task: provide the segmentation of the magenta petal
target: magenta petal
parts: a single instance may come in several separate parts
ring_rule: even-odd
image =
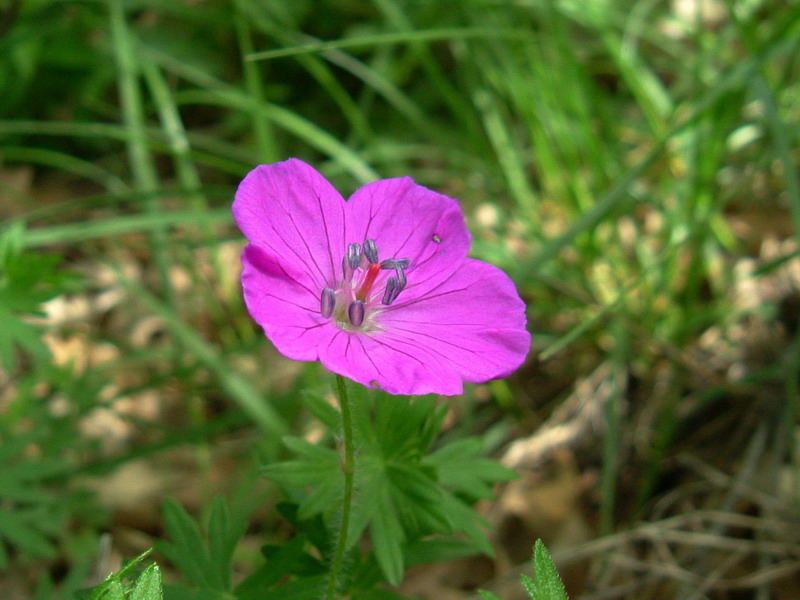
[[[470,235],[466,227],[462,213],[456,200],[416,184],[410,177],[377,181],[366,185],[355,192],[347,202],[348,232],[357,243],[371,237],[376,241],[381,259],[394,258],[410,258],[410,266],[407,270],[408,286],[402,294],[407,298],[413,298],[448,278],[458,267],[467,254],[470,243]]]
[[[320,348],[320,360],[328,370],[354,380],[367,386],[380,388],[392,394],[419,395],[432,393],[455,395],[463,392],[463,385],[459,374],[437,355],[430,355],[393,338],[389,335],[365,335],[360,333],[340,331],[325,346]]]
[[[525,305],[520,298],[511,279],[499,269],[492,265],[468,258],[453,276],[423,297],[411,300],[400,299],[380,315],[379,322],[392,342],[417,356],[435,357],[466,382],[478,383],[507,376],[522,364],[530,348],[530,335],[526,329]]]
[[[315,169],[299,160],[291,159],[271,165],[260,165],[247,175],[238,188],[233,206],[233,213],[237,224],[250,242],[266,250],[294,268],[308,272],[319,289],[331,284],[341,268],[341,259],[346,244],[344,216],[345,205],[342,196]]]
[[[394,304],[377,317],[382,330],[367,334],[358,332],[339,332],[320,352],[320,360],[328,369],[366,385],[378,386],[390,393],[410,395],[432,393],[450,395],[462,393],[462,381],[478,383],[507,376],[522,364],[530,348],[530,335],[525,328],[525,307],[509,277],[498,268],[476,260],[466,259],[456,273],[424,297]]]
[[[530,347],[530,334],[526,331],[525,308],[511,280],[502,271],[486,263],[466,258],[471,240],[456,200],[415,184],[410,178],[385,180],[365,185],[347,203],[315,169],[294,158],[285,162],[254,169],[239,186],[233,208],[235,220],[250,242],[242,254],[244,298],[249,311],[281,353],[296,360],[320,360],[327,369],[369,386],[381,388],[392,394],[461,394],[464,381],[477,383],[506,376],[521,365]],[[367,238],[376,242],[379,260],[408,259],[408,267],[393,265],[394,271],[377,270],[358,254]],[[349,244],[354,244],[347,269],[341,266]]]
[[[246,246],[242,255],[243,268],[242,281],[245,303],[250,313],[279,351],[287,357],[297,360],[317,360],[320,340],[327,339],[335,328],[329,320],[320,316],[320,300],[308,273],[294,268],[268,251],[251,244]]]

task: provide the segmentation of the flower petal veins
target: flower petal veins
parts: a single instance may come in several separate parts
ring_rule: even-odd
[[[296,158],[284,162],[256,167],[240,184],[233,207],[234,218],[249,242],[242,255],[244,300],[250,313],[281,354],[296,360],[319,360],[327,369],[371,387],[377,386],[393,394],[461,394],[464,382],[478,383],[507,376],[522,364],[531,344],[526,328],[525,307],[509,277],[496,267],[467,257],[470,239],[458,201],[418,185],[408,177],[384,180],[364,185],[347,202],[316,170]]]

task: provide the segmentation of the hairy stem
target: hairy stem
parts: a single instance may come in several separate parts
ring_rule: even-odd
[[[347,536],[352,505],[354,462],[352,425],[351,420],[349,400],[344,380],[338,373],[336,377],[337,385],[337,393],[341,409],[342,419],[342,428],[344,444],[344,461],[342,468],[344,475],[344,492],[342,512],[339,534],[329,578],[326,596],[327,600],[335,600],[337,586],[347,545]]]

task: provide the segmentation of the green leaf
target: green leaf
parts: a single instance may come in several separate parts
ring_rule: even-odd
[[[278,484],[288,488],[299,488],[314,485],[332,476],[333,469],[328,461],[317,463],[313,461],[301,460],[290,460],[262,467],[262,474],[267,478]]]
[[[475,498],[490,496],[491,486],[497,481],[513,478],[516,474],[481,456],[483,449],[479,440],[453,443],[426,458],[426,454],[440,427],[443,415],[434,398],[382,397],[381,393],[367,394],[353,386],[350,390],[355,441],[357,449],[354,487],[356,510],[351,513],[347,538],[350,547],[355,546],[364,532],[369,529],[375,563],[385,579],[394,584],[401,582],[406,561],[417,562],[407,551],[407,546],[432,535],[451,535],[457,531],[469,537],[458,550],[459,555],[493,552],[482,529],[485,524],[458,494]],[[304,521],[315,516],[330,517],[339,511],[343,492],[343,478],[339,451],[321,444],[316,446],[301,438],[286,436],[283,441],[296,457],[292,460],[266,466],[263,472],[272,480],[288,488],[298,501],[297,517]],[[326,414],[324,418],[333,425],[333,414]],[[329,548],[317,546],[326,553]],[[320,414],[328,411],[318,407]]]
[[[342,495],[343,481],[339,454],[336,450],[312,444],[300,438],[287,436],[282,439],[288,448],[298,455],[298,459],[265,466],[261,470],[268,479],[288,488],[303,488],[313,486],[314,490],[300,503],[299,512],[300,519],[307,519],[315,515],[326,513],[337,504]]]
[[[438,433],[444,414],[441,410],[437,410],[435,397],[394,397],[388,398],[383,394],[376,394],[374,405],[375,414],[373,427],[383,455],[388,459],[402,459],[419,458],[425,454],[432,439]]]
[[[110,574],[103,583],[92,590],[76,592],[76,597],[91,600],[163,600],[163,595],[160,571],[156,564],[152,564],[141,573],[134,583],[126,585],[124,580],[152,550],[147,550],[126,565],[117,573]]]
[[[473,499],[487,499],[492,497],[492,487],[496,482],[513,480],[518,476],[516,472],[494,461],[482,456],[483,452],[481,441],[476,438],[465,438],[451,443],[433,452],[424,459],[425,463],[430,464],[436,467],[439,480],[443,485],[456,492],[464,494]]]
[[[291,581],[259,596],[248,600],[317,600],[322,597],[322,592],[327,581],[327,575],[321,575],[310,577]]]
[[[67,461],[46,456],[38,457],[30,456],[25,449],[35,445],[41,447],[42,439],[48,436],[48,429],[36,429],[28,433],[13,432],[6,437],[0,429],[0,474],[0,568],[5,568],[7,562],[6,545],[12,546],[16,552],[29,557],[52,557],[55,552],[54,540],[63,530],[69,511],[69,505],[53,486],[52,479],[64,474],[71,467]]]
[[[247,524],[245,520],[240,518],[232,519],[226,503],[222,496],[218,496],[213,500],[208,530],[209,546],[209,552],[212,565],[216,566],[217,576],[223,585],[224,589],[229,589],[231,582],[231,564],[233,553],[238,542],[246,530]]]
[[[164,515],[166,528],[173,541],[159,541],[156,545],[159,551],[178,567],[185,576],[193,583],[199,587],[204,587],[216,590],[226,590],[224,583],[219,577],[217,570],[211,559],[198,526],[188,514],[183,507],[171,500],[166,500],[164,504]]]
[[[0,360],[9,372],[13,371],[15,367],[15,352],[17,347],[25,350],[38,359],[45,359],[48,355],[48,351],[41,339],[37,328],[30,324],[18,319],[16,315],[1,305],[5,298],[0,297],[0,321],[4,324],[0,331]]]
[[[352,600],[410,600],[409,596],[404,596],[387,589],[377,588],[366,590],[357,590],[352,595]]]
[[[30,527],[30,523],[36,522],[36,518],[30,519],[26,518],[31,512],[18,509],[6,511],[7,518],[0,521],[0,538],[4,538],[23,549],[30,554],[42,557],[52,557],[55,552],[55,547],[47,537],[37,529]]]
[[[208,597],[225,597],[230,588],[232,557],[236,546],[246,528],[246,521],[240,517],[232,517],[225,502],[220,496],[213,500],[206,535],[202,534],[201,529],[192,517],[178,504],[167,499],[164,504],[164,516],[167,531],[172,541],[159,541],[156,545],[159,550],[180,569],[186,578],[197,587],[205,590]],[[175,594],[185,594],[185,590],[181,592],[171,588],[166,596],[170,597]]]
[[[118,579],[114,578],[109,582],[107,586],[99,596],[96,596],[97,600],[126,600],[125,597],[124,587]]]
[[[521,581],[531,600],[569,600],[551,557],[541,540],[537,539],[534,546],[533,561],[535,580],[533,580],[525,574],[521,575]],[[482,600],[501,600],[498,596],[484,590],[479,590]]]
[[[327,534],[327,530],[323,519],[320,515],[316,515],[312,518],[306,519],[302,519],[299,517],[297,505],[287,502],[281,502],[276,507],[277,512],[287,520],[297,532],[308,539],[317,549],[322,550],[329,548],[331,542]]]
[[[283,486],[299,488],[323,484],[339,487],[343,485],[342,475],[339,463],[340,459],[338,452],[332,449],[313,445],[301,439],[287,436],[283,440],[285,445],[299,455],[299,459],[263,466],[262,471],[266,477]]]
[[[163,593],[160,570],[156,564],[152,564],[146,569],[142,573],[137,580],[134,588],[128,600],[163,600]]]
[[[537,539],[534,546],[534,554],[533,558],[535,581],[522,574],[522,583],[532,600],[568,600],[567,594],[550,555],[541,540]]]
[[[300,504],[298,508],[298,516],[302,519],[308,519],[316,515],[328,513],[337,506],[342,497],[342,487],[341,478],[336,480],[332,479],[328,479],[321,481],[318,485]]]
[[[152,549],[148,549],[126,564],[116,575],[117,578],[122,579],[128,576],[147,556],[151,554]],[[108,578],[114,577],[114,574]]]
[[[28,352],[38,359],[46,359],[49,355],[47,348],[41,340],[39,328],[23,320],[28,317],[41,315],[41,303],[67,291],[70,283],[75,280],[75,276],[56,269],[62,258],[55,254],[45,254],[37,252],[22,252],[24,233],[21,224],[16,223],[0,233],[0,321],[3,325],[0,329],[0,364],[4,364],[9,373],[15,366],[15,352],[18,347]]]
[[[404,568],[404,562],[402,548],[405,538],[396,509],[389,497],[388,490],[384,489],[379,497],[375,499],[376,509],[373,514],[371,532],[375,555],[380,566],[388,581],[393,585],[399,585],[402,579]]]
[[[453,530],[460,532],[467,536],[481,551],[489,556],[493,556],[493,550],[482,528],[488,526],[486,522],[466,503],[451,493],[445,492],[442,497],[442,506],[448,515],[451,521]]]
[[[236,587],[234,595],[241,600],[258,599],[282,579],[288,575],[298,575],[319,574],[323,567],[321,563],[309,555],[305,550],[306,540],[305,536],[298,536],[281,546],[268,546],[262,549],[267,559],[266,563],[261,566]]]
[[[481,553],[482,549],[469,540],[458,538],[429,538],[409,543],[404,552],[406,565],[410,566],[455,560]]]
[[[338,431],[341,426],[341,416],[338,410],[326,400],[326,398],[319,394],[307,391],[303,393],[304,402],[311,414],[327,427],[331,431]]]
[[[452,533],[452,523],[447,512],[443,507],[443,493],[435,479],[430,476],[421,465],[413,465],[393,463],[385,467],[386,476],[390,484],[389,490],[403,520],[406,525],[405,529],[413,531],[421,528],[425,533],[432,532],[448,534]]]

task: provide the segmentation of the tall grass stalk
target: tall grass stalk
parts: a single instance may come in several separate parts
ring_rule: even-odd
[[[150,196],[145,209],[157,217],[161,212],[161,198],[155,193],[159,188],[159,178],[152,155],[147,143],[145,118],[139,79],[140,73],[139,59],[131,33],[128,27],[125,10],[122,0],[109,0],[110,27],[118,75],[120,102],[124,124],[131,134],[128,140],[128,154],[133,181],[136,189]],[[171,261],[169,254],[167,231],[163,228],[155,228],[152,233],[154,257],[163,293],[170,300],[173,296],[169,270]]]

